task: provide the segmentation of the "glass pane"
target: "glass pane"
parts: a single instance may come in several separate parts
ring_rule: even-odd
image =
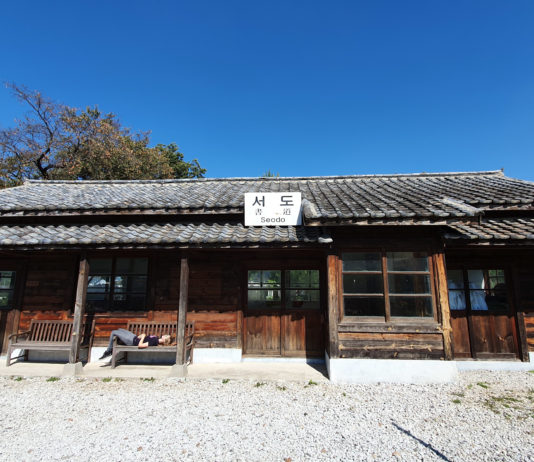
[[[470,290],[470,294],[471,310],[486,311],[488,310],[488,306],[486,302],[486,290]]]
[[[3,271],[1,272],[0,273],[0,289],[13,289],[15,284],[15,272],[13,271]]]
[[[504,287],[505,287],[506,282],[505,277],[504,270],[489,270],[488,273],[489,284],[489,288],[492,289],[498,288],[500,291]]]
[[[112,259],[89,259],[90,270],[90,274],[108,274],[112,272]]]
[[[385,303],[383,297],[344,297],[344,316],[371,316],[373,317],[378,316],[382,318],[385,316]]]
[[[343,274],[343,292],[348,294],[352,293],[361,294],[379,294],[383,293],[383,279],[382,274]]]
[[[291,309],[291,308],[312,309],[320,309],[320,295],[319,290],[309,290],[300,289],[296,290],[286,290],[286,308]]]
[[[426,253],[422,252],[387,252],[387,259],[388,271],[428,271],[428,257]]]
[[[489,310],[499,311],[508,310],[508,305],[506,288],[504,286],[504,290],[501,290],[501,288],[496,288],[496,290],[490,290],[486,296],[486,302]]]
[[[463,271],[461,270],[450,270],[448,271],[447,272],[447,276],[448,288],[451,289],[463,289],[464,287]]]
[[[87,293],[105,293],[110,291],[110,285],[111,277],[106,275],[105,276],[99,275],[91,275],[88,280],[88,286]]]
[[[286,286],[292,288],[319,288],[319,270],[290,270],[286,272]]]
[[[449,290],[449,299],[450,309],[453,310],[465,310],[466,308],[465,294],[463,290],[459,290],[455,289],[456,290]]]
[[[468,270],[468,274],[469,288],[472,289],[484,289],[485,287],[484,276],[484,271],[482,270]]]
[[[12,306],[13,291],[11,290],[0,290],[0,309],[10,309]]]
[[[428,275],[404,274],[388,274],[389,292],[395,294],[430,294],[430,279]]]
[[[115,274],[147,274],[148,262],[148,258],[118,258],[116,261],[116,267]]]
[[[281,308],[281,291],[273,289],[264,289],[258,290],[252,289],[248,291],[248,309],[273,308]]]
[[[432,301],[431,297],[413,297],[391,296],[390,299],[390,311],[392,317],[433,317]]]
[[[90,312],[98,312],[107,311],[108,305],[109,295],[104,293],[87,293],[87,307]]]
[[[130,311],[131,310],[145,310],[145,298],[146,298],[144,294],[115,294],[113,297],[113,309],[118,310]]]
[[[343,267],[343,271],[382,271],[381,257],[380,253],[369,253],[360,252],[356,253],[342,253]]]
[[[115,279],[114,293],[127,292],[146,292],[147,278],[146,276],[116,276]]]
[[[248,287],[261,287],[261,271],[255,270],[249,270],[248,273]]]
[[[280,287],[281,285],[281,271],[278,271],[268,270],[266,271],[262,271],[262,287]]]

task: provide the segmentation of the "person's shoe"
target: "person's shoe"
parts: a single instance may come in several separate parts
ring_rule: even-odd
[[[110,351],[106,350],[99,359],[100,360],[102,360],[112,355],[112,351]]]

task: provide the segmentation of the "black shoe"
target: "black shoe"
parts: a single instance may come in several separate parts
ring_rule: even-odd
[[[112,355],[112,351],[109,351],[107,349],[99,359],[100,360],[102,360]]]

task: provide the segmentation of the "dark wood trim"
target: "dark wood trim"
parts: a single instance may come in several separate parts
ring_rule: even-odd
[[[343,333],[406,333],[423,334],[428,333],[432,334],[441,333],[442,329],[440,325],[434,322],[423,323],[401,324],[395,322],[387,323],[378,323],[346,322],[344,321],[338,325],[338,332]]]
[[[339,280],[340,278],[338,273],[339,259],[338,254],[329,254],[327,257],[327,269],[328,281],[327,285],[328,297],[328,352],[330,358],[339,358],[338,322],[339,303],[340,301]]]
[[[510,271],[511,278],[510,279],[512,286],[511,295],[510,299],[513,300],[513,305],[516,311],[515,316],[517,336],[517,341],[519,348],[520,359],[525,362],[528,362],[530,358],[529,353],[528,337],[526,329],[525,318],[525,314],[520,305],[519,282],[518,270],[515,268]]]
[[[446,271],[446,263],[444,253],[438,253],[434,255],[435,268],[436,268],[435,274],[436,288],[438,296],[438,303],[435,304],[440,313],[443,335],[444,353],[447,360],[453,360],[452,330],[450,316],[450,308],[448,294],[448,289]]]
[[[187,256],[182,256],[180,266],[180,280],[179,301],[177,325],[177,336],[176,365],[185,365],[185,334],[186,320],[188,305],[189,272],[189,264]]]
[[[87,257],[84,253],[80,258],[78,278],[76,292],[72,333],[71,344],[69,355],[69,363],[76,363],[78,359],[82,335],[82,324],[85,311],[86,298],[89,272],[89,265]]]

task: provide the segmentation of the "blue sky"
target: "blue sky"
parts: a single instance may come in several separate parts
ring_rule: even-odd
[[[80,107],[97,104],[103,111],[117,113],[123,124],[137,131],[150,130],[153,144],[177,142],[187,158],[197,157],[209,177],[259,176],[269,169],[283,176],[393,173],[505,169],[507,175],[534,181],[534,1],[496,1],[256,1],[74,1],[31,2],[4,2],[0,14],[0,79],[26,85],[68,105]],[[0,88],[0,126],[8,126],[23,109],[4,88]]]

